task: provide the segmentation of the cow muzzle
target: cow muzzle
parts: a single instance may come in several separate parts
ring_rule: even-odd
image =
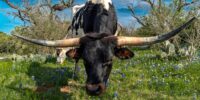
[[[96,95],[94,96],[101,95],[106,89],[106,87],[104,83],[101,83],[97,84],[86,84],[86,90],[89,95]]]

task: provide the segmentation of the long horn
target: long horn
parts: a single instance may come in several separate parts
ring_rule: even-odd
[[[181,26],[174,30],[168,33],[161,35],[149,37],[124,37],[126,36],[117,37],[117,45],[119,46],[128,45],[137,46],[148,45],[157,43],[162,42],[169,39],[177,34],[182,30],[191,24],[196,18],[194,16],[193,18]]]
[[[52,41],[42,40],[32,39],[28,38],[15,34],[12,35],[14,36],[21,39],[29,42],[32,43],[44,46],[53,47],[68,47],[79,46],[80,44],[80,38],[73,38],[61,40]]]

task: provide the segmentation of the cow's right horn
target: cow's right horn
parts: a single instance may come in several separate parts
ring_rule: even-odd
[[[61,40],[50,41],[44,40],[32,39],[22,36],[15,34],[12,35],[14,36],[21,39],[29,42],[32,43],[44,46],[53,47],[70,47],[79,46],[80,44],[80,38],[72,38]]]

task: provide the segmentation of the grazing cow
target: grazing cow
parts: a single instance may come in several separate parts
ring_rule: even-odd
[[[115,56],[121,59],[127,59],[133,57],[133,53],[129,49],[125,48],[119,48],[119,46],[136,46],[149,45],[165,41],[174,36],[190,24],[196,18],[193,18],[186,23],[174,30],[168,33],[156,36],[148,37],[133,37],[117,36],[113,36],[117,29],[117,19],[114,6],[110,0],[89,0],[84,6],[82,11],[79,16],[83,19],[78,21],[80,21],[78,26],[82,27],[86,36],[79,38],[73,38],[62,40],[52,41],[32,39],[28,38],[18,35],[13,35],[26,41],[45,46],[54,47],[68,47],[79,46],[79,48],[70,50],[67,54],[71,57],[78,59],[82,58],[85,68],[87,75],[86,86],[86,90],[88,94],[93,95],[100,95],[105,91],[106,87],[105,85],[109,77],[112,68],[112,64],[113,56]]]

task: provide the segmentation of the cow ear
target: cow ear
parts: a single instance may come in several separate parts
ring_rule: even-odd
[[[80,55],[78,51],[80,50],[77,48],[73,49],[70,49],[66,54],[66,56],[73,59],[77,59],[80,58]]]
[[[134,53],[132,51],[125,47],[117,47],[116,49],[115,47],[114,53],[117,58],[118,56],[118,58],[123,60],[124,59],[129,59],[133,57],[134,55]]]

